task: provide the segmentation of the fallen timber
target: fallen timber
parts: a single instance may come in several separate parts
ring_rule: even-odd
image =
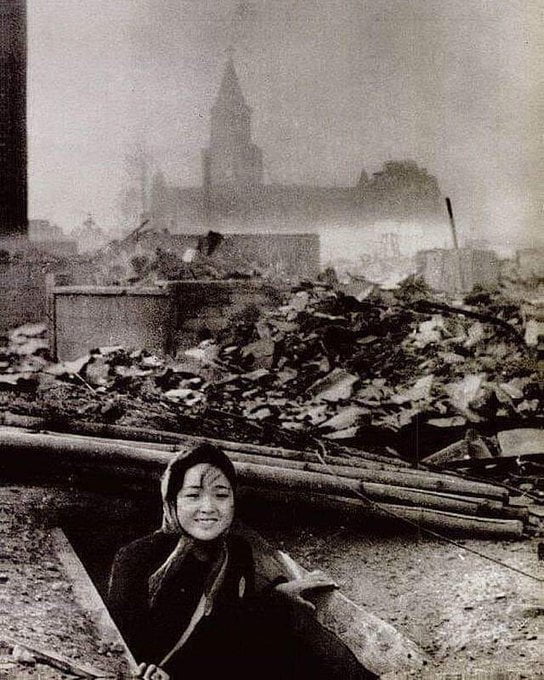
[[[306,492],[343,499],[346,505],[362,496],[368,504],[384,503],[408,509],[410,516],[421,510],[416,516],[424,527],[427,523],[435,527],[437,521],[432,512],[449,513],[467,518],[476,517],[478,521],[460,522],[456,516],[448,523],[439,515],[442,525],[457,530],[469,530],[472,534],[519,536],[523,533],[523,522],[511,516],[523,517],[522,513],[494,500],[473,496],[421,490],[407,485],[386,484],[328,473],[289,468],[263,463],[246,462],[242,453],[232,458],[242,484],[259,489],[280,489],[286,491]],[[30,433],[12,428],[0,428],[0,465],[5,471],[13,467],[56,470],[72,473],[85,469],[147,483],[158,478],[174,452],[149,448],[132,447],[109,440],[51,434]],[[504,498],[504,490],[499,486],[500,498]]]
[[[506,490],[494,485],[466,480],[457,476],[431,472],[404,469],[383,469],[372,466],[347,464],[347,459],[328,457],[324,463],[306,461],[305,457],[316,459],[310,452],[297,460],[273,456],[254,447],[255,453],[247,453],[233,447],[227,451],[232,460],[243,462],[316,472],[358,479],[362,481],[377,482],[401,486],[405,485],[418,489],[479,496],[485,499],[506,500],[507,496]],[[115,439],[108,439],[63,433],[64,437],[100,442],[108,441],[124,447],[175,452],[180,450],[180,445],[162,444]],[[197,442],[210,442],[206,437],[199,437]],[[43,434],[58,434],[53,431],[45,430]]]
[[[294,469],[281,466],[271,459],[257,463],[247,461],[245,455],[232,455],[238,472],[243,482],[298,489],[311,488],[322,493],[353,494],[362,493],[377,500],[389,500],[393,498],[424,504],[431,508],[435,502],[441,507],[470,510],[499,510],[502,504],[485,498],[469,497],[435,491],[426,492],[414,487],[411,478],[405,486],[368,482],[360,477],[357,470],[348,470],[350,476],[343,476],[344,470],[313,465],[311,470],[305,469],[305,463]],[[166,464],[173,454],[163,450],[133,448],[110,441],[80,437],[22,432],[4,427],[0,432],[0,442],[5,450],[19,448],[30,453],[49,453],[64,456],[67,464],[82,456],[87,456],[97,463],[101,461],[108,465],[116,465],[123,462],[136,462],[142,465]]]
[[[426,479],[424,473],[414,476],[407,476],[404,471],[397,473],[389,471],[371,470],[345,465],[337,465],[330,463],[310,463],[302,461],[279,459],[270,456],[249,454],[229,450],[228,455],[234,462],[268,466],[323,474],[335,477],[355,479],[361,482],[374,482],[399,487],[408,487],[417,490],[425,490],[442,492],[441,498],[446,493],[454,499],[463,500],[475,507],[492,512],[503,509],[503,501],[506,497],[506,492],[499,487],[471,482],[466,482],[461,478],[457,479],[438,476]],[[78,441],[85,441],[99,443],[114,443],[119,447],[124,449],[153,450],[174,453],[180,450],[178,446],[172,446],[168,444],[155,444],[122,440],[105,440],[98,438],[63,433],[62,438]],[[58,433],[47,431],[41,434],[59,436]],[[481,497],[475,496],[480,491]]]
[[[1,421],[5,425],[27,428],[33,431],[38,429],[45,434],[63,434],[67,436],[91,438],[97,441],[111,441],[121,446],[125,446],[154,449],[173,452],[179,450],[180,446],[188,446],[204,442],[215,444],[231,454],[247,454],[246,462],[259,462],[256,458],[250,460],[250,456],[266,457],[269,462],[277,458],[282,459],[281,466],[356,478],[362,481],[377,482],[422,489],[478,496],[502,501],[506,501],[508,492],[499,485],[469,480],[453,473],[411,469],[403,460],[401,466],[391,462],[366,461],[359,458],[341,458],[330,456],[322,457],[326,464],[325,467],[314,452],[289,450],[280,448],[215,439],[206,437],[120,426],[105,425],[96,423],[78,422],[76,428],[78,432],[66,432],[66,424],[62,430],[53,430],[45,419],[3,413]],[[303,460],[306,465],[300,468],[293,463]]]
[[[474,501],[486,505],[490,510],[501,508],[507,497],[507,492],[500,487],[485,483],[473,482],[457,477],[432,473],[428,477],[425,472],[412,471],[403,468],[399,471],[357,467],[352,465],[333,463],[325,460],[326,464],[295,460],[279,459],[264,454],[258,455],[233,450],[229,450],[228,455],[234,461],[241,463],[250,463],[288,469],[293,469],[355,479],[368,482],[375,482],[399,486],[408,486],[415,489],[434,491],[471,496],[481,496]],[[161,444],[153,445],[149,443],[133,442],[125,440],[114,440],[123,446],[174,452],[179,451],[179,447]],[[92,441],[101,441],[93,437]],[[80,435],[71,435],[76,437]]]
[[[136,441],[161,443],[166,444],[184,444],[189,445],[198,443],[204,440],[221,447],[225,450],[234,450],[247,453],[261,452],[265,455],[296,459],[310,452],[291,449],[224,440],[160,430],[150,430],[146,428],[114,425],[82,421],[68,423],[48,420],[44,418],[17,415],[5,411],[0,416],[0,425],[55,431],[92,436],[97,436],[101,438],[126,439]],[[379,463],[396,467],[409,468],[409,463],[399,458],[388,457],[368,452],[357,450],[357,458],[366,463]]]
[[[316,633],[312,628],[312,620],[318,624],[338,638],[344,640],[352,654],[363,667],[378,676],[389,673],[406,670],[419,672],[427,662],[425,654],[415,643],[398,632],[394,627],[352,601],[339,591],[329,589],[312,595],[312,601],[316,607],[315,618],[303,612],[298,612],[299,621],[294,624],[302,630],[306,638],[311,638]],[[258,533],[243,525],[241,532],[251,543],[254,553],[257,572],[271,578],[278,573],[278,569],[289,579],[297,579],[306,575],[307,571],[286,554],[273,549]],[[341,649],[332,650],[328,644],[327,653],[335,651],[336,660],[346,667],[346,680],[351,677],[348,659],[337,658],[339,654],[345,656]]]
[[[0,640],[10,648],[13,654],[18,648],[24,650],[32,656],[35,660],[44,662],[53,667],[76,678],[86,678],[89,680],[114,680],[114,676],[98,669],[74,661],[52,650],[39,648],[32,646],[25,642],[10,637],[2,633],[0,636]]]
[[[322,462],[313,462],[320,459],[312,452],[301,452],[297,460],[269,455],[267,451],[261,451],[257,445],[253,446],[254,454],[236,450],[237,442],[227,442],[230,446],[228,453],[232,460],[287,468],[298,469],[358,479],[362,481],[372,481],[420,489],[472,496],[476,496],[505,503],[508,499],[508,490],[501,485],[461,476],[453,472],[437,472],[378,464],[370,464],[354,459],[337,458],[332,456],[322,457]],[[133,441],[124,439],[106,439],[124,447],[165,451],[173,453],[178,452],[188,445]],[[63,433],[63,436],[102,442],[103,438]],[[190,444],[220,442],[203,437],[194,437]],[[42,434],[60,434],[45,429]]]
[[[512,519],[508,520],[465,515],[433,509],[388,503],[381,503],[377,505],[357,499],[309,492],[297,492],[273,489],[259,489],[259,496],[281,503],[288,504],[296,503],[347,515],[355,519],[360,519],[362,524],[369,522],[369,516],[378,516],[391,519],[406,520],[412,525],[413,529],[420,528],[437,532],[510,539],[522,538],[524,522]],[[524,512],[519,514],[527,518],[528,513]]]
[[[349,498],[309,492],[298,492],[273,489],[258,489],[259,498],[265,498],[280,504],[289,505],[296,504],[331,512],[335,514],[350,517],[353,523],[360,522],[362,528],[377,517],[396,521],[403,524],[403,533],[405,528],[404,520],[408,521],[413,531],[427,530],[445,534],[453,534],[467,536],[484,536],[488,538],[499,538],[515,540],[522,538],[524,522],[512,519],[508,520],[457,514],[457,513],[383,502],[378,505],[355,498]],[[256,491],[250,490],[249,493],[256,495]],[[528,513],[523,513],[526,519]]]

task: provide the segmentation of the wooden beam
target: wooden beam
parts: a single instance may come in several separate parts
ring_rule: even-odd
[[[122,654],[127,666],[126,671],[128,675],[137,670],[138,665],[115,623],[83,564],[74,550],[63,530],[56,526],[50,532],[56,552],[72,584],[74,595],[86,614],[91,618],[100,636],[102,642],[118,646],[122,649]]]
[[[0,427],[0,464],[6,469],[18,467],[30,461],[44,465],[69,470],[88,466],[101,467],[106,473],[151,481],[159,475],[172,456],[171,452],[123,447],[110,442],[89,441],[50,435],[22,433]],[[318,472],[280,468],[243,462],[234,462],[235,467],[241,482],[253,486],[290,489],[351,497],[356,498],[359,492],[376,501],[398,503],[444,510],[465,514],[480,514],[486,510],[487,500],[393,485],[335,476]]]
[[[427,659],[425,653],[414,643],[389,624],[362,607],[356,604],[338,590],[332,590],[314,596],[312,600],[316,606],[315,615],[299,612],[300,616],[314,616],[321,625],[332,633],[345,645],[350,649],[362,666],[379,676],[385,673],[407,670],[418,671]],[[255,531],[243,525],[241,532],[252,545],[257,571],[274,577],[280,570],[289,581],[294,575],[280,555]],[[306,635],[312,635],[312,628],[299,621],[299,628]]]
[[[503,487],[489,483],[466,480],[458,475],[400,468],[394,469],[380,469],[371,464],[362,466],[347,464],[347,459],[328,457],[325,461],[326,465],[310,454],[303,455],[310,460],[295,460],[281,456],[282,450],[278,450],[280,455],[270,455],[269,450],[278,451],[272,447],[262,447],[251,445],[247,448],[238,443],[213,440],[230,455],[233,460],[290,469],[295,469],[368,481],[440,492],[483,497],[505,502],[508,497],[508,491]],[[122,448],[176,452],[184,447],[179,443],[174,444],[134,441],[123,439],[114,439],[71,433],[61,433],[46,430],[43,434],[99,443],[114,443]]]
[[[259,455],[236,450],[228,450],[227,453],[233,461],[314,472],[337,476],[434,491],[472,496],[481,496],[480,503],[485,502],[485,498],[494,499],[496,508],[502,507],[502,501],[507,500],[508,492],[501,486],[467,480],[457,476],[424,471],[400,469],[392,470],[381,470],[374,467],[362,467],[339,463],[346,462],[346,459],[339,458],[332,462],[330,457],[324,463],[280,458],[263,453]],[[167,451],[173,454],[184,449],[179,445],[112,439],[107,439],[69,433],[59,433],[52,431],[46,431],[42,433],[80,440],[101,443],[114,443],[122,448]],[[493,507],[491,500],[488,507]]]
[[[29,652],[36,660],[47,664],[65,673],[93,680],[115,679],[115,675],[70,659],[59,654],[55,651],[34,646],[6,635],[0,632],[0,640],[7,644],[11,648],[19,647]]]
[[[262,454],[291,459],[303,459],[305,455],[311,455],[314,460],[315,456],[312,452],[240,442],[236,442],[201,436],[135,427],[112,425],[82,421],[58,422],[36,417],[17,415],[6,412],[2,414],[1,423],[6,425],[63,431],[67,430],[73,434],[94,435],[105,438],[126,439],[171,444],[187,444],[192,445],[205,442],[219,446],[227,450],[234,450],[249,453]],[[400,467],[409,467],[409,463],[402,460],[362,451],[357,451],[357,457],[370,462],[389,464]]]
[[[518,520],[470,516],[433,509],[389,503],[368,503],[358,499],[315,493],[310,491],[298,492],[265,488],[257,489],[253,488],[241,488],[242,494],[252,498],[258,494],[259,498],[264,498],[279,503],[290,505],[297,503],[306,505],[313,508],[320,508],[350,516],[355,521],[360,521],[363,526],[376,517],[380,517],[401,522],[404,518],[414,525],[414,530],[418,526],[441,533],[452,533],[465,536],[486,538],[499,537],[515,539],[523,537],[523,523]]]

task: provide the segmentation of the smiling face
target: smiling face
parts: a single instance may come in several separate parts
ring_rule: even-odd
[[[234,499],[233,492],[230,482],[220,469],[207,463],[202,463],[189,468],[185,475],[182,487],[178,493],[176,503],[176,512],[180,525],[185,532],[197,540],[206,541],[214,540],[227,530],[233,521],[234,511]]]

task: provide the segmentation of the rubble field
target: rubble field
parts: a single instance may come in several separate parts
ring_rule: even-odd
[[[295,448],[314,448],[316,438],[331,451],[344,445],[417,462],[471,432],[490,438],[486,443],[494,456],[500,451],[495,435],[501,430],[542,426],[541,382],[538,371],[539,336],[525,306],[498,293],[477,292],[454,304],[431,298],[417,280],[409,280],[395,292],[371,291],[357,297],[326,285],[298,286],[285,295],[285,304],[266,314],[252,308],[218,336],[173,357],[162,357],[140,348],[100,347],[73,361],[57,363],[50,360],[45,325],[28,325],[12,331],[0,351],[0,411],[46,417],[58,422],[83,420],[189,433],[203,433],[212,437]]]
[[[439,465],[460,464],[473,476],[508,485],[527,503],[540,504],[544,496],[543,464],[538,437],[509,447],[502,433],[516,428],[536,436],[542,426],[542,385],[538,367],[542,343],[531,306],[494,291],[475,291],[462,301],[434,297],[414,278],[393,292],[344,290],[325,284],[298,285],[285,295],[284,305],[264,315],[253,309],[216,337],[171,358],[138,348],[101,347],[74,361],[58,362],[50,358],[45,326],[39,323],[12,330],[0,351],[0,413],[41,417],[45,423],[60,425],[84,421],[186,433],[291,449],[324,451],[330,456],[363,451],[413,465],[450,447]],[[437,669],[475,670],[500,667],[520,672],[520,677],[542,677],[542,562],[538,561],[539,538],[514,541],[464,539],[453,544],[412,531],[383,530],[382,524],[360,519],[358,524],[339,516],[327,524],[316,516],[292,516],[281,522],[276,513],[255,523],[275,546],[286,549],[306,566],[328,570],[352,599],[397,626],[429,652]],[[464,545],[535,576],[540,582],[462,549]]]
[[[0,350],[0,406],[47,411],[62,410],[68,416],[101,416],[105,421],[131,424],[130,419],[145,419],[146,425],[176,425],[176,420],[193,416],[213,420],[213,416],[239,417],[255,426],[242,436],[273,437],[272,430],[282,431],[284,439],[295,442],[298,436],[317,435],[326,439],[363,443],[369,440],[400,441],[413,423],[439,430],[472,426],[484,428],[492,422],[530,421],[540,416],[537,364],[537,339],[529,340],[527,315],[521,304],[486,292],[466,297],[465,304],[453,305],[415,295],[408,284],[395,293],[377,292],[360,299],[329,287],[309,284],[292,290],[280,308],[261,315],[254,308],[217,337],[171,360],[137,348],[98,348],[74,361],[56,364],[49,360],[45,327],[37,323],[13,330]]]

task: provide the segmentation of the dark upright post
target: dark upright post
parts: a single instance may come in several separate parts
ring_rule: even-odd
[[[0,5],[0,236],[23,236],[27,234],[28,223],[27,212],[27,149],[26,126],[26,82],[27,60],[26,27],[26,0],[1,0]]]

